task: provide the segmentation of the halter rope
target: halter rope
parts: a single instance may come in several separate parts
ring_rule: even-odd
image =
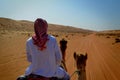
[[[79,70],[78,70],[74,71],[74,73],[69,77],[71,78],[76,72],[78,75],[78,77],[81,73],[81,71]]]

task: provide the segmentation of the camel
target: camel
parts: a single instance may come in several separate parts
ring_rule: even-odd
[[[63,40],[60,40],[60,47],[62,54],[63,61],[62,62],[62,66],[67,72],[66,64],[65,63],[65,59],[67,46],[67,41],[65,39],[61,39]]]
[[[76,63],[77,70],[76,71],[78,74],[78,80],[86,80],[86,68],[85,70],[87,58],[87,56],[88,58],[87,53],[85,55],[81,54],[76,54],[76,53],[75,51],[73,57],[74,55],[74,59]]]

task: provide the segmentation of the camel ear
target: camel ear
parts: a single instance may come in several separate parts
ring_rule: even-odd
[[[77,56],[76,53],[75,51],[73,57],[74,55],[74,59],[76,59]]]
[[[86,51],[85,58],[87,61],[88,56]]]

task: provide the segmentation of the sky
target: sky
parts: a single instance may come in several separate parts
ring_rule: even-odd
[[[71,26],[85,29],[101,31],[102,30],[114,30],[119,29],[120,31],[120,0],[0,0],[0,17],[2,17],[9,18],[17,20],[25,20],[34,21],[38,18],[42,18],[46,20],[48,23],[57,24],[68,26]]]

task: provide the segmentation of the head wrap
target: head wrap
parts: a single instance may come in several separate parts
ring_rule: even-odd
[[[48,37],[47,31],[48,27],[47,21],[41,18],[40,18],[36,19],[36,21],[34,23],[34,27],[35,35],[32,36],[33,42],[38,48],[38,49],[42,51],[42,50],[46,49],[46,46],[45,45],[48,40],[49,40]]]

